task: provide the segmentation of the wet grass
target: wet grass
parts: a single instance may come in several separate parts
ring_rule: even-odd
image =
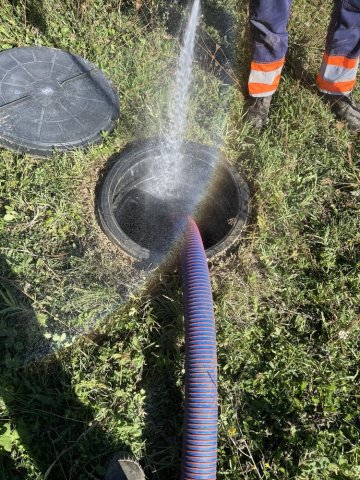
[[[107,243],[96,225],[93,194],[97,179],[108,158],[129,142],[161,134],[166,125],[167,93],[175,63],[181,3],[165,8],[161,2],[143,1],[139,12],[133,2],[86,0],[77,2],[37,1],[0,2],[0,49],[32,44],[54,46],[75,52],[100,66],[115,84],[121,97],[122,116],[114,134],[85,154],[79,152],[42,160],[0,151],[0,375],[0,478],[6,480],[102,479],[107,458],[117,450],[132,452],[142,463],[149,479],[171,479],[179,477],[182,415],[184,346],[181,291],[178,275],[156,276],[148,290],[140,291],[147,279]],[[211,267],[219,343],[220,402],[219,479],[356,480],[360,475],[359,426],[359,306],[360,294],[359,257],[359,139],[335,120],[315,92],[313,79],[319,66],[331,7],[327,2],[298,0],[293,6],[289,58],[266,132],[259,137],[241,119],[242,93],[245,87],[248,54],[245,5],[215,0],[206,3],[196,68],[196,94],[192,103],[189,139],[216,144],[224,137],[223,149],[235,168],[247,178],[252,188],[253,217],[236,252]],[[76,335],[110,310],[114,312],[85,336]],[[32,367],[22,367],[25,358],[34,352],[45,359]],[[235,39],[238,53],[222,68],[219,62],[232,46]],[[72,346],[50,357],[45,355],[54,343],[60,346],[73,342]],[[354,96],[360,100],[359,87]]]

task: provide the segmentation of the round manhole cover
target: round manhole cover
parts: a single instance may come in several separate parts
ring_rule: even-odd
[[[24,152],[39,156],[50,156],[55,148],[61,151],[84,147],[102,141],[102,132],[111,132],[119,115],[119,100],[113,85],[100,70],[91,63],[76,55],[55,48],[37,47],[20,47],[0,52],[0,144],[17,152]]]

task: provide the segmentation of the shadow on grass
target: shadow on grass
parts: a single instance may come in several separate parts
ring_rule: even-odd
[[[318,432],[315,426],[319,413],[316,406],[305,399],[308,378],[304,372],[299,371],[288,373],[289,366],[284,365],[280,370],[277,361],[277,352],[284,348],[284,340],[274,335],[274,323],[264,310],[264,314],[259,323],[259,328],[264,341],[255,340],[248,355],[252,360],[245,360],[237,368],[238,373],[232,380],[234,385],[242,385],[238,391],[239,397],[233,407],[238,421],[238,428],[239,436],[247,440],[242,445],[243,439],[239,440],[240,463],[252,470],[256,466],[257,474],[246,478],[261,478],[266,475],[266,468],[265,459],[269,464],[279,462],[281,467],[286,474],[286,478],[295,478],[299,473],[299,464],[305,453],[315,448],[318,440]],[[223,369],[221,363],[218,368]],[[303,342],[307,341],[304,335]]]
[[[183,337],[182,297],[179,291],[179,280],[178,275],[171,274],[163,279],[154,293],[150,305],[152,317],[156,319],[158,327],[152,331],[150,338],[150,346],[145,352],[145,363],[141,386],[146,392],[146,399],[144,407],[146,414],[143,435],[145,446],[144,458],[147,480],[180,478],[180,464],[183,412],[183,394],[175,379],[183,377],[182,348],[179,339]]]
[[[47,29],[46,15],[43,10],[43,2],[40,0],[29,0],[24,3],[24,18],[26,23],[30,23],[33,27],[37,28],[40,32],[45,33]],[[10,4],[13,6],[14,14],[16,8],[22,3],[18,0],[10,0]]]
[[[284,73],[288,74],[296,80],[300,81],[300,83],[313,93],[318,93],[315,81],[315,77],[312,72],[309,71],[308,67],[304,61],[307,57],[306,41],[304,38],[304,43],[291,46],[288,51],[287,56],[286,65],[285,63]]]
[[[236,75],[236,44],[238,32],[238,28],[233,14],[229,13],[229,10],[222,7],[213,2],[208,2],[203,5],[203,18],[202,24],[207,28],[200,28],[197,47],[198,51],[198,56],[203,67],[217,77],[224,85],[232,85],[239,82]]]
[[[218,78],[226,85],[232,85],[237,82],[235,67],[236,55],[235,55],[237,36],[237,27],[235,18],[228,8],[219,5],[216,1],[212,0],[206,2],[202,2],[201,13],[202,17],[198,33],[196,57],[202,67],[210,73],[214,75]],[[154,23],[154,18],[164,18],[167,31],[171,36],[176,37],[181,41],[187,24],[189,9],[193,3],[186,0],[180,0],[176,2],[168,2],[160,3],[155,9],[156,15],[144,6],[140,12],[140,16],[145,26],[152,28]]]
[[[83,405],[77,397],[64,361],[50,354],[51,346],[43,336],[30,300],[21,290],[16,281],[16,277],[3,257],[0,258],[0,394],[6,406],[7,416],[0,419],[0,434],[9,433],[9,441],[11,442],[10,430],[17,433],[21,445],[17,444],[17,448],[12,448],[11,443],[5,448],[0,446],[0,476],[2,480],[18,480],[26,478],[34,464],[44,479],[59,480],[74,478],[81,480],[102,478],[107,457],[116,450],[129,450],[123,445],[116,444],[94,421],[92,409]],[[32,360],[34,353],[39,357],[38,361]]]

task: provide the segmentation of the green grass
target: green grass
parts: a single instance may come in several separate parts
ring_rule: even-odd
[[[181,443],[184,345],[181,289],[177,274],[151,278],[135,270],[130,261],[112,247],[98,228],[94,212],[94,191],[99,174],[110,156],[130,142],[161,134],[165,130],[168,93],[179,44],[173,35],[181,7],[172,6],[169,13],[162,2],[144,1],[143,13],[136,13],[132,2],[90,0],[76,1],[18,1],[0,3],[0,49],[36,43],[70,50],[99,65],[113,81],[121,97],[122,116],[114,134],[106,138],[103,145],[46,160],[0,151],[0,354],[0,478],[6,480],[85,480],[102,478],[107,458],[118,450],[131,452],[141,461],[149,479],[178,479]],[[240,85],[226,86],[218,77],[219,68],[199,62],[195,68],[195,95],[191,106],[189,138],[211,144],[224,136],[224,152],[237,170],[247,178],[252,188],[252,220],[237,251],[211,268],[217,323],[220,393],[219,479],[355,480],[360,477],[359,367],[360,236],[359,231],[359,140],[332,117],[315,92],[313,79],[320,63],[331,5],[326,2],[299,0],[293,5],[289,58],[266,132],[255,136],[241,119],[242,97],[249,53],[246,28],[247,9],[232,2],[213,0],[206,3],[201,38],[213,38],[210,48],[222,42],[222,48],[231,50],[231,34],[224,40],[216,23],[222,8],[235,16],[237,51],[234,73]],[[46,359],[32,367],[18,368],[33,353]],[[49,345],[71,345],[48,358]],[[199,44],[198,55],[203,56],[205,45]],[[359,87],[354,96],[360,101]]]

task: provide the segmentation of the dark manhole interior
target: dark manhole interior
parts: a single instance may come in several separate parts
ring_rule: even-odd
[[[101,225],[110,238],[133,257],[139,260],[161,259],[169,250],[182,233],[187,216],[192,215],[197,221],[208,257],[225,250],[239,234],[246,221],[248,202],[248,190],[246,184],[227,162],[220,158],[217,150],[200,144],[188,143],[183,148],[181,166],[175,172],[162,169],[161,147],[155,142],[146,142],[129,149],[118,156],[102,182],[98,198],[98,212]]]

